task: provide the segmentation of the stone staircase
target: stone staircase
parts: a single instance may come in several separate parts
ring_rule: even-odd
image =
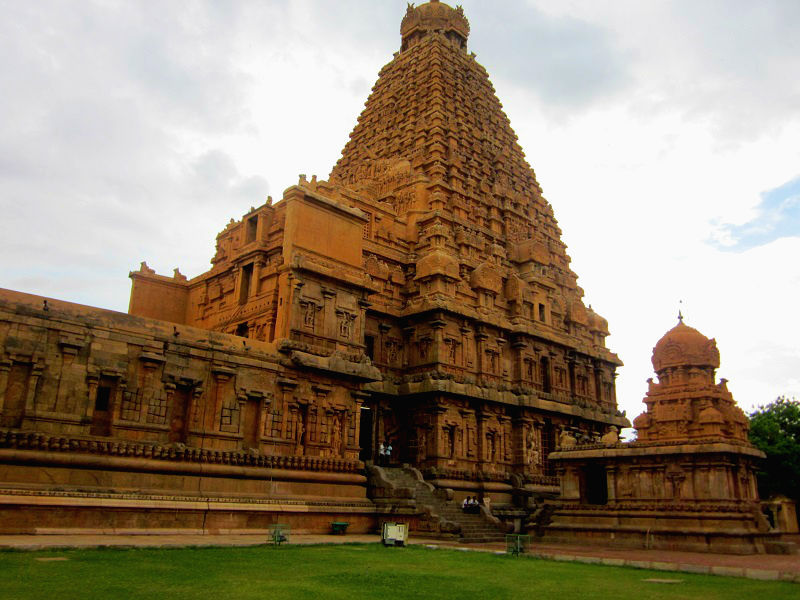
[[[481,513],[475,514],[463,512],[460,505],[447,497],[447,493],[443,490],[437,490],[430,484],[425,482],[418,470],[408,467],[383,469],[386,479],[398,488],[410,488],[413,492],[417,507],[429,511],[431,518],[444,520],[443,530],[457,532],[462,542],[471,543],[504,542],[503,524],[488,512],[485,508],[481,506]]]

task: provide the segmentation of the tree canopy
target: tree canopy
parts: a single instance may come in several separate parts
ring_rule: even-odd
[[[750,441],[767,455],[758,474],[760,496],[765,499],[778,494],[782,494],[800,502],[800,401],[780,396],[773,402],[750,414]]]

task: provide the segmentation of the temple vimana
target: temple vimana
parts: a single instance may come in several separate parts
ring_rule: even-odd
[[[193,278],[158,275],[144,263],[133,273],[129,315],[0,290],[0,532],[265,532],[277,522],[303,532],[330,531],[332,522],[348,523],[348,532],[375,531],[385,520],[407,522],[413,535],[454,536],[469,541],[502,539],[504,532],[529,532],[547,538],[748,552],[768,551],[781,533],[769,527],[759,509],[753,466],[762,454],[747,442],[747,419],[714,374],[720,359],[714,342],[680,322],[656,347],[646,412],[634,421],[639,441],[621,444],[616,431],[631,424],[617,408],[615,378],[622,361],[605,346],[609,323],[585,304],[552,208],[543,195],[483,67],[467,47],[470,26],[462,10],[434,0],[408,9],[401,23],[401,48],[382,70],[340,158],[325,181],[302,175],[274,204],[271,199],[228,224],[217,237],[210,270]],[[459,504],[468,495],[484,500],[479,514],[463,514]]]

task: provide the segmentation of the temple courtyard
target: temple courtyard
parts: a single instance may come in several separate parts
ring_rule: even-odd
[[[420,540],[404,548],[382,546],[375,536],[348,536],[336,539],[353,543],[320,544],[322,536],[302,536],[287,545],[167,547],[176,541],[162,535],[161,543],[145,536],[111,536],[104,542],[125,544],[119,547],[69,548],[22,551],[11,551],[8,536],[0,540],[0,598],[137,598],[158,596],[178,599],[223,596],[229,598],[406,598],[515,598],[519,597],[600,599],[626,597],[717,600],[750,597],[775,599],[796,598],[798,586],[787,579],[800,577],[800,562],[797,557],[727,556],[688,553],[609,550],[604,552],[565,546],[532,548],[528,556],[517,557],[506,554],[500,546],[467,547]],[[258,543],[243,537],[211,540],[205,535],[205,543]],[[67,536],[35,540],[38,546],[70,542]],[[652,568],[622,567],[636,559]],[[22,538],[16,538],[17,547],[25,547]],[[660,561],[648,564],[651,554]],[[680,564],[669,560],[695,561]]]

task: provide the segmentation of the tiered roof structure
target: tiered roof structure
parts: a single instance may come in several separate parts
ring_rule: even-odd
[[[647,410],[634,420],[639,440],[653,442],[687,441],[705,439],[724,439],[748,443],[749,422],[743,411],[736,404],[724,379],[717,383],[715,379],[715,373],[720,364],[720,356],[714,339],[709,339],[697,330],[686,325],[681,315],[678,324],[661,338],[653,350],[652,362],[659,381],[648,380],[649,390],[644,400]]]
[[[564,429],[581,439],[598,439],[610,425],[624,426],[628,422],[617,411],[614,380],[620,360],[605,347],[608,322],[585,306],[556,219],[521,148],[484,69],[466,47],[470,26],[461,8],[435,1],[408,8],[401,25],[401,49],[382,70],[341,156],[326,181],[301,176],[280,202],[252,209],[241,221],[232,221],[218,237],[212,271],[190,280],[162,278],[143,268],[135,273],[130,312],[276,343],[296,364],[313,365],[317,372],[344,374],[355,369],[341,364],[371,362],[381,373],[361,379],[368,405],[377,409],[370,446],[393,439],[407,460],[439,476],[466,481],[480,476],[507,483],[512,473],[554,486],[546,457]]]

